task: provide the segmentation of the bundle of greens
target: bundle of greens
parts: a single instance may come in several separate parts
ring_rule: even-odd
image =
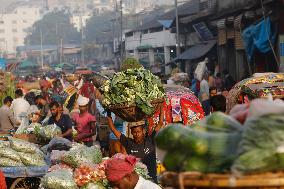
[[[122,72],[116,73],[112,79],[105,82],[105,84],[101,88],[104,94],[104,98],[103,102],[104,106],[108,107],[112,105],[122,104],[126,105],[130,105],[135,104],[147,115],[151,116],[155,110],[151,103],[152,100],[163,98],[165,95],[163,87],[161,81],[157,76],[153,75],[150,71],[143,68],[133,69],[128,69]]]

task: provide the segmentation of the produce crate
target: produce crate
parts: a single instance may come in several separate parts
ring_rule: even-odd
[[[141,109],[134,104],[132,105],[113,105],[109,107],[108,108],[108,109],[122,119],[128,122],[135,122],[140,121],[148,117],[145,113],[143,113]],[[157,110],[164,101],[164,99],[158,99],[151,102],[151,103],[155,110]]]
[[[16,138],[27,141],[33,143],[37,143],[37,141],[38,143],[37,138],[35,134],[16,134],[12,136],[15,138]]]
[[[216,189],[220,188],[224,189],[228,188],[245,189],[284,189],[284,173],[280,172],[281,173],[267,173],[252,175],[247,175],[240,177],[234,177],[233,175],[225,174],[205,174],[190,172],[183,173],[179,173],[165,172],[162,176],[161,182],[164,188],[168,187],[172,188],[183,189],[199,189],[201,188],[205,189],[214,188]]]

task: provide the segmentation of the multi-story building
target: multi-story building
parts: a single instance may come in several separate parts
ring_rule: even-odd
[[[0,17],[0,50],[3,54],[3,52],[12,53],[16,52],[16,47],[19,46],[24,45],[24,42],[25,38],[28,34],[28,28],[32,27],[33,24],[38,20],[42,18],[44,11],[41,7],[37,7],[23,6],[24,7],[19,7],[17,8],[13,11],[9,13],[1,14]]]
[[[93,0],[93,3],[94,11],[97,15],[101,15],[103,13],[107,11],[113,11],[115,9],[116,5],[116,4],[115,0]]]
[[[82,26],[83,28],[86,27],[87,21],[92,17],[92,13],[87,13],[83,15],[79,14],[75,14],[71,17],[70,18],[70,23],[72,23],[77,30],[78,32],[82,30]]]
[[[127,0],[123,2],[125,3],[125,5],[124,9],[128,10],[130,12],[134,13],[138,13],[146,9],[153,9],[154,7],[154,1],[150,0]]]
[[[71,11],[72,12],[77,11],[79,9],[83,10],[87,10],[89,4],[92,4],[92,1],[90,0],[47,0],[47,5],[50,10],[65,8],[66,7],[70,9]]]

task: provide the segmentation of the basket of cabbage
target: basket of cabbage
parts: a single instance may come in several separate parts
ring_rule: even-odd
[[[165,93],[161,81],[157,76],[153,75],[150,71],[143,68],[136,68],[134,69],[128,69],[124,71],[116,73],[111,80],[107,80],[101,88],[104,97],[103,101],[103,105],[109,110],[114,113],[121,118],[126,121],[131,122],[139,121],[147,117],[151,117],[156,111],[159,107],[164,101]]]

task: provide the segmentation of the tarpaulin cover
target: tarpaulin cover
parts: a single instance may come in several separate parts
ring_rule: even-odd
[[[13,178],[24,177],[39,177],[44,176],[47,172],[49,168],[49,166],[45,166],[41,167],[1,167],[0,170],[4,173],[5,177]]]
[[[249,61],[250,62],[252,61],[252,57],[256,49],[260,51],[258,52],[265,53],[271,51],[271,47],[269,41],[269,40],[274,44],[276,38],[276,34],[274,30],[272,29],[272,25],[269,17],[265,21],[264,19],[256,25],[252,25],[245,29],[242,33],[242,37],[244,41],[245,45],[245,47]]]

